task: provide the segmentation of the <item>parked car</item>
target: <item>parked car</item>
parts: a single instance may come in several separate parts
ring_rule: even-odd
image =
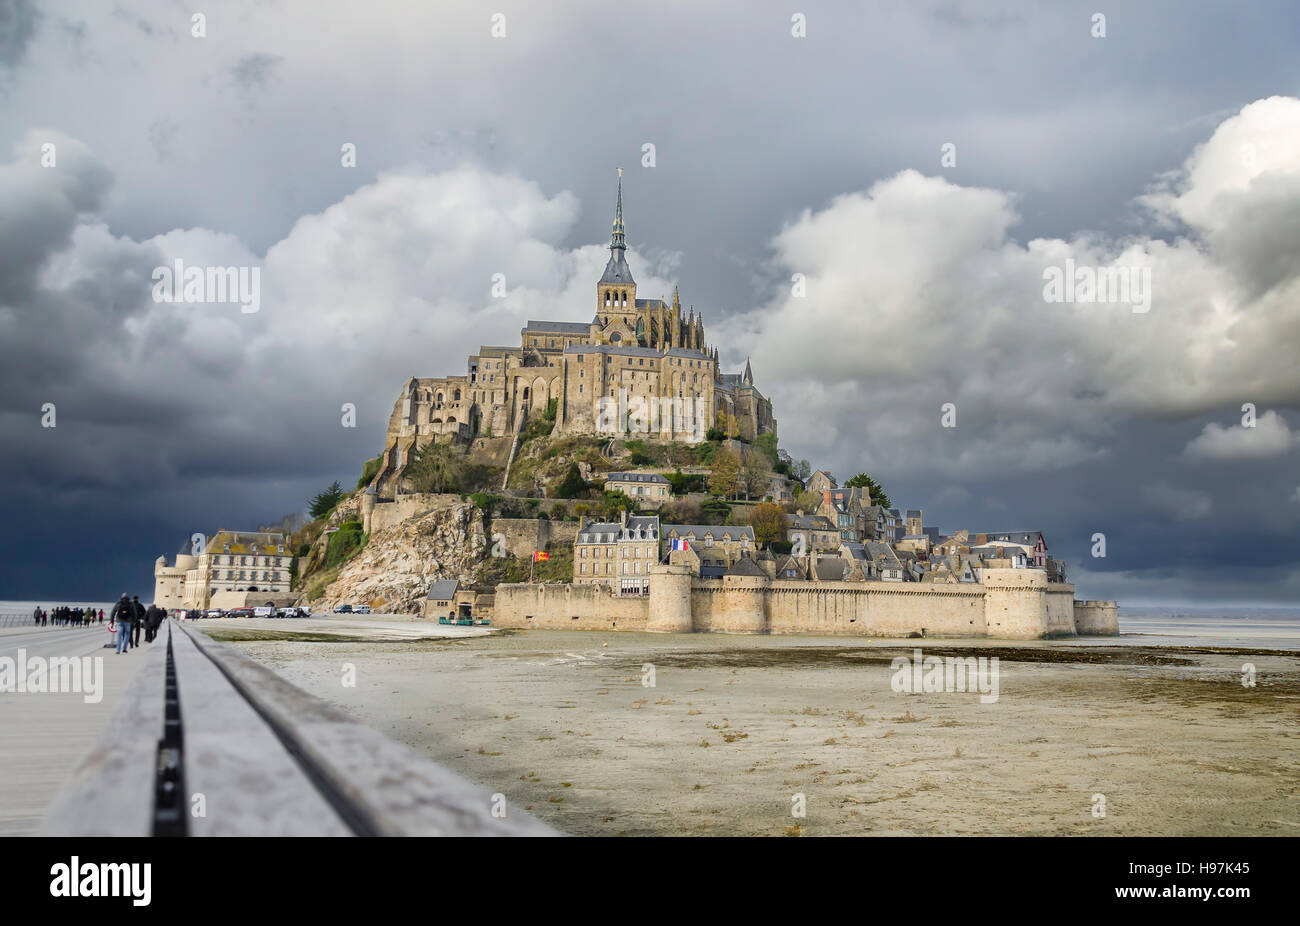
[[[223,612],[219,609],[210,609],[205,612],[202,612],[206,618],[219,618],[223,616]]]
[[[334,609],[334,613],[352,613],[353,609],[351,605],[347,604],[339,604]]]
[[[369,605],[361,604],[352,608],[352,613],[361,614],[368,614],[372,613]]]
[[[232,609],[226,612],[225,617],[238,618],[251,618],[254,614],[253,608],[244,607]]]

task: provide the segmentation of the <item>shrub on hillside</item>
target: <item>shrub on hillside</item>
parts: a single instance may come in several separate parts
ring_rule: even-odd
[[[380,469],[382,461],[382,455],[366,461],[356,487],[358,489],[363,489],[368,486]]]

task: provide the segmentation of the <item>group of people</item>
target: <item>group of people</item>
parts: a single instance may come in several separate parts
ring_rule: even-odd
[[[145,633],[145,642],[152,642],[155,638],[158,630],[167,615],[167,611],[152,604],[146,608],[139,600],[138,596],[129,597],[125,591],[110,613],[110,626],[116,627],[116,642],[115,653],[120,654],[139,645],[141,632]]]
[[[78,626],[104,622],[104,613],[103,609],[67,607],[56,607],[49,611],[45,611],[38,606],[33,612],[33,618],[35,626]]]

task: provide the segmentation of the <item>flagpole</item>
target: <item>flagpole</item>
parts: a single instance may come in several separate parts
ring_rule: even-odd
[[[533,581],[534,568],[536,560],[536,551],[534,551],[530,561],[530,572],[529,581],[530,585]]]

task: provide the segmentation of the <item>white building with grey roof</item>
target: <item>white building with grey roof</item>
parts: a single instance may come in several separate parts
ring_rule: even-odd
[[[638,596],[648,594],[650,566],[659,563],[660,527],[658,516],[630,515],[623,511],[619,522],[582,522],[575,539],[573,583],[579,585],[606,585],[617,594]]]

